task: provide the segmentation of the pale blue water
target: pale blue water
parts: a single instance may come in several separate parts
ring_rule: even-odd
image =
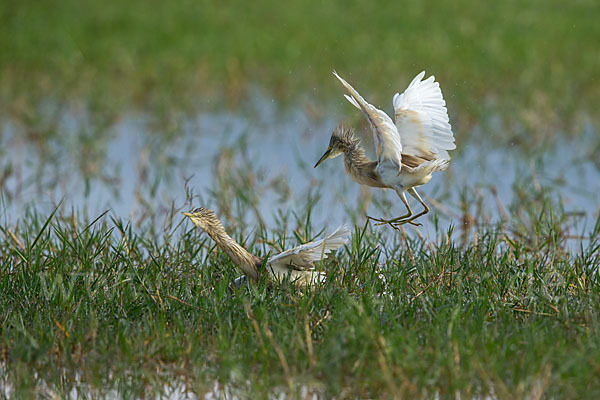
[[[359,204],[365,199],[365,192],[345,174],[341,157],[326,162],[316,169],[311,168],[326,148],[330,134],[338,120],[332,117],[317,122],[301,109],[282,110],[276,103],[263,98],[252,107],[241,112],[201,113],[193,118],[179,118],[172,140],[164,140],[165,134],[151,125],[152,119],[142,114],[128,114],[101,136],[86,113],[64,112],[56,129],[58,135],[45,143],[45,150],[22,137],[21,129],[6,120],[1,133],[0,172],[10,168],[11,172],[3,182],[0,217],[3,224],[12,225],[31,207],[48,214],[60,200],[65,210],[75,209],[92,218],[106,210],[122,218],[136,220],[149,211],[161,216],[172,207],[185,210],[193,206],[206,206],[218,209],[213,192],[220,190],[215,173],[217,163],[242,170],[241,181],[250,180],[257,199],[257,207],[268,228],[275,225],[278,213],[304,213],[308,196],[320,194],[313,210],[312,221],[316,227],[325,226],[330,230],[341,224],[365,223]],[[431,182],[419,190],[433,206],[430,214],[420,219],[424,227],[407,227],[408,232],[419,232],[426,237],[435,237],[433,221],[439,217],[439,229],[446,230],[451,224],[459,229],[462,223],[461,198],[466,193],[471,213],[483,215],[488,223],[495,224],[515,200],[515,184],[524,190],[547,188],[557,203],[560,199],[568,212],[584,212],[587,218],[577,218],[576,230],[584,231],[600,212],[600,171],[590,158],[590,144],[596,132],[589,125],[578,140],[559,140],[542,154],[527,154],[515,147],[494,145],[484,131],[474,131],[469,142],[457,142],[459,150],[451,153],[453,159],[449,171],[435,174]],[[393,192],[372,189],[372,198],[368,208],[369,215],[393,217],[405,213],[404,207]],[[257,215],[251,211],[244,216],[244,224],[256,225]],[[186,202],[186,183],[196,196],[192,205]],[[85,150],[86,141],[99,150],[99,156]],[[368,148],[372,147],[369,133],[365,131],[363,143]],[[88,179],[83,177],[82,168],[90,172]],[[492,187],[497,189],[497,197],[493,194]]]

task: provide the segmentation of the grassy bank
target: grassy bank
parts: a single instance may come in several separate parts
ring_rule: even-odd
[[[569,217],[548,207],[541,214],[524,212],[522,219],[509,225],[479,229],[475,238],[462,245],[442,232],[434,243],[380,235],[383,230],[357,227],[351,244],[322,265],[329,278],[318,290],[298,293],[289,285],[230,288],[238,273],[228,258],[191,224],[181,226],[179,214],[165,220],[161,231],[136,228],[106,214],[90,222],[62,211],[48,217],[32,213],[22,219],[17,228],[2,225],[0,287],[0,357],[4,389],[13,394],[44,393],[64,395],[74,390],[99,396],[111,391],[136,397],[169,391],[173,386],[199,395],[214,389],[216,381],[230,394],[262,396],[281,392],[300,396],[303,389],[329,397],[405,397],[418,398],[472,396],[499,398],[549,397],[568,398],[597,398],[600,393],[600,322],[598,318],[600,248],[600,220],[579,252],[568,249]],[[240,226],[229,226],[234,236],[260,255],[266,255],[270,245],[285,247],[312,239],[318,232],[300,221],[285,218],[277,230],[243,234]]]
[[[542,131],[568,127],[585,115],[594,115],[600,100],[598,47],[600,6],[593,0],[566,3],[559,1],[501,2],[455,1],[378,3],[369,1],[343,2],[296,1],[282,6],[269,1],[245,2],[179,1],[175,2],[141,1],[118,3],[90,1],[3,2],[0,6],[0,67],[2,108],[26,123],[33,124],[39,105],[49,99],[60,102],[81,101],[94,110],[113,115],[138,107],[164,117],[183,108],[193,110],[237,104],[254,84],[284,102],[299,104],[318,110],[334,98],[341,102],[340,89],[329,72],[335,68],[344,74],[377,104],[388,105],[394,91],[403,89],[414,75],[423,69],[435,74],[442,83],[454,120],[464,131],[490,111],[507,118],[509,130],[524,126]]]

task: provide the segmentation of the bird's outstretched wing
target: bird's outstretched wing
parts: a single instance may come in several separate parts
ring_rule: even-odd
[[[313,270],[315,262],[327,257],[327,254],[348,243],[351,233],[345,226],[341,226],[334,232],[323,239],[307,243],[281,253],[270,258],[267,265],[276,275],[289,273],[291,271]]]
[[[368,121],[374,136],[377,147],[377,156],[380,163],[386,159],[397,163],[399,170],[401,165],[402,144],[400,136],[396,127],[390,117],[384,112],[370,104],[347,82],[334,71],[333,73],[346,89],[350,95],[344,95],[349,102],[362,111],[365,117]]]
[[[456,148],[443,96],[438,82],[434,82],[436,77],[432,76],[423,81],[424,71],[417,75],[402,94],[396,93],[393,98],[393,104],[395,111],[396,127],[401,139],[404,154],[422,157],[432,157],[440,159],[450,159],[447,151]]]

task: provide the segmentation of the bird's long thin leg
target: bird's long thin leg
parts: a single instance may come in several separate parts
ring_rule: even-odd
[[[390,223],[397,222],[403,219],[411,217],[413,213],[406,198],[405,193],[404,191],[400,191],[396,189],[395,190],[396,192],[404,204],[407,210],[407,213],[399,217],[388,220],[379,220],[379,225]]]
[[[407,214],[401,216],[393,219],[387,220],[374,218],[369,216],[366,217],[369,219],[378,222],[376,225],[390,224],[394,229],[398,229],[392,224],[398,223],[402,220],[411,217],[413,214],[405,195],[404,191],[399,191],[398,189],[394,189],[406,207],[407,211]]]
[[[428,213],[430,210],[426,203],[424,202],[420,196],[413,187],[407,190],[415,199],[416,199],[423,205],[424,209],[423,211],[411,217],[395,223],[397,224],[395,225],[401,225],[406,223],[410,223],[416,225],[413,221],[417,218]]]

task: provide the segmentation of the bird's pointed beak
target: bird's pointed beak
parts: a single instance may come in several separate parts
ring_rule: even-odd
[[[314,168],[315,168],[320,165],[323,161],[327,159],[331,153],[332,149],[330,146],[327,150],[319,160],[314,166]]]
[[[193,214],[192,213],[182,212],[183,215],[191,218],[192,216],[193,218]]]

